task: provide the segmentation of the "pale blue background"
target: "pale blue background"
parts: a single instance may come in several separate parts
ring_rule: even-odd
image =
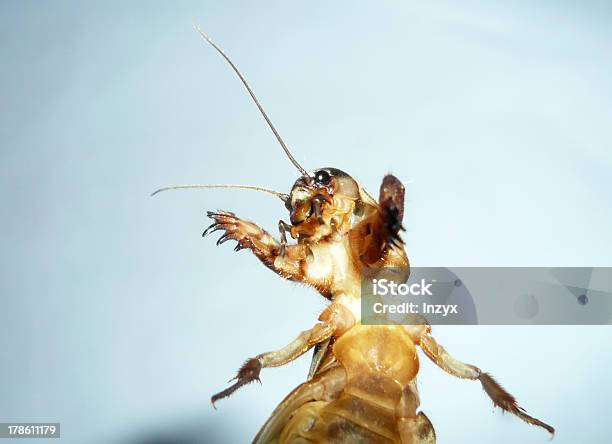
[[[193,22],[201,24],[239,63],[298,159],[307,167],[336,166],[348,171],[372,191],[389,170],[407,181],[406,239],[414,265],[602,266],[611,265],[612,119],[612,8],[607,1],[458,2],[454,1],[420,2],[64,2],[4,1],[0,7],[0,108],[0,224],[0,421],[61,421],[64,442],[186,442],[247,442],[280,399],[306,376],[309,358],[262,373],[263,386],[249,386],[213,410],[208,397],[222,388],[245,358],[280,346],[313,323],[325,302],[311,290],[280,280],[245,252],[235,254],[229,244],[217,249],[213,239],[201,239],[207,209],[224,208],[253,219],[273,231],[279,218],[288,216],[280,203],[268,196],[238,191],[187,191],[147,197],[158,186],[193,181],[260,184],[287,191],[297,176],[228,66],[190,29]],[[454,355],[494,373],[530,412],[558,427],[554,443],[610,442],[611,327],[439,328],[435,335]],[[493,410],[478,384],[451,378],[424,360],[420,380],[422,405],[436,427],[440,443],[545,443],[548,434]]]

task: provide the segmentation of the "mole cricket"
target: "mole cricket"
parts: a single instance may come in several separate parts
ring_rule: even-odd
[[[200,36],[222,56],[240,79],[288,158],[300,174],[288,194],[253,185],[199,184],[165,187],[154,192],[185,188],[238,188],[268,193],[280,199],[289,214],[289,222],[278,220],[278,239],[254,223],[225,211],[210,211],[206,214],[214,221],[202,234],[221,233],[216,245],[232,240],[236,242],[235,251],[250,250],[261,263],[283,278],[311,286],[330,302],[313,326],[281,348],[246,359],[229,387],[212,396],[212,403],[228,397],[241,387],[260,379],[261,369],[280,366],[298,358],[310,350],[314,351],[307,380],[296,387],[276,408],[254,439],[253,443],[435,443],[436,437],[433,426],[425,414],[420,410],[416,379],[419,368],[418,348],[441,369],[455,377],[479,381],[494,405],[530,424],[543,428],[554,436],[554,428],[527,413],[508,392],[487,373],[474,366],[455,359],[433,338],[431,326],[421,316],[409,325],[367,325],[362,322],[360,310],[361,283],[364,276],[376,278],[378,271],[390,267],[401,270],[403,282],[407,281],[410,271],[409,259],[401,236],[404,216],[404,185],[390,173],[383,178],[377,200],[346,172],[330,166],[308,171],[295,159],[243,76],[231,59],[200,28],[194,27]]]

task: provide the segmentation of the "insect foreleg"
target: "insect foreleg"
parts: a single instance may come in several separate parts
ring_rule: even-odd
[[[419,338],[419,344],[427,356],[437,365],[451,375],[461,378],[475,380],[479,380],[487,394],[496,406],[515,415],[527,423],[541,427],[547,430],[552,435],[554,435],[554,428],[538,419],[527,414],[523,408],[519,406],[515,398],[509,393],[487,373],[481,371],[478,367],[464,363],[456,359],[452,356],[440,345],[436,341],[429,333],[429,328],[423,330]]]
[[[315,345],[328,339],[334,335],[338,335],[350,328],[355,322],[354,318],[348,309],[338,304],[330,304],[319,317],[320,322],[310,329],[300,333],[297,338],[281,349],[274,351],[263,353],[247,360],[238,372],[235,378],[236,382],[228,388],[214,395],[211,399],[212,403],[229,396],[241,387],[254,381],[260,382],[259,375],[262,368],[275,367],[281,366],[298,358]]]
[[[379,199],[376,212],[368,217],[353,228],[354,234],[354,246],[362,262],[368,266],[380,266],[407,267],[408,261],[403,245],[404,243],[400,236],[400,231],[405,230],[402,224],[404,209],[404,186],[394,175],[385,176],[381,185]]]
[[[280,243],[266,231],[253,222],[241,219],[231,212],[218,211],[206,213],[214,222],[204,231],[203,236],[218,231],[225,231],[216,243],[219,245],[229,240],[236,240],[237,244],[234,250],[250,249],[263,264],[285,278],[298,281],[303,280],[300,264],[307,256],[307,251],[305,245],[296,245],[286,246],[286,238],[283,231],[284,222],[278,222],[282,240]]]

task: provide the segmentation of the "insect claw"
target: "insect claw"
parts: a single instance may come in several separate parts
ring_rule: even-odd
[[[243,246],[240,242],[238,242],[234,249],[234,251],[238,252],[246,248],[247,247]]]
[[[206,215],[210,218],[216,219],[218,217],[226,217],[235,218],[235,214],[231,212],[227,212],[219,210],[217,211],[207,211]]]
[[[216,245],[220,245],[232,239],[229,233],[225,233],[217,240]]]
[[[405,244],[402,238],[396,233],[394,233],[391,237],[389,243],[390,241],[391,245],[397,248],[403,248],[401,247]]]
[[[398,248],[402,248],[403,244],[404,246],[404,241],[398,236],[396,240],[395,239],[395,243]]]
[[[211,230],[212,228],[217,226],[218,225],[217,221],[206,228],[202,235],[202,237],[205,237],[206,235],[211,233],[217,230]]]

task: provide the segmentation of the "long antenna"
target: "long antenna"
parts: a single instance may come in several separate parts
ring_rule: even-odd
[[[263,108],[244,77],[237,67],[221,48],[216,45],[207,34],[202,31],[197,25],[193,25],[194,29],[200,34],[202,38],[212,46],[228,63],[240,79],[245,87],[272,131],[289,159],[294,165],[305,177],[309,177],[307,172],[297,161],[293,156]]]
[[[161,192],[169,190],[182,189],[201,189],[222,188],[243,189],[257,191],[262,192],[273,195],[279,198],[285,203],[289,198],[288,194],[281,193],[267,188],[249,185],[221,184],[185,184],[181,185],[172,186],[161,188],[153,192],[150,196],[153,196]]]

